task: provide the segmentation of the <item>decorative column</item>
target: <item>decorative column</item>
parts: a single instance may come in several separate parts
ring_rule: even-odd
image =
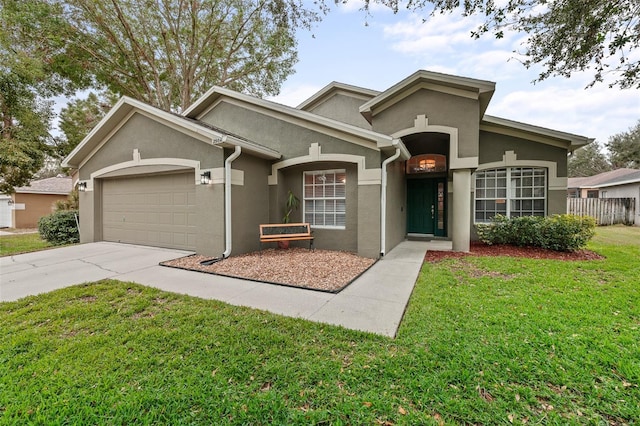
[[[471,205],[471,169],[455,169],[453,172],[453,203],[452,238],[452,245],[453,251],[466,252],[470,250]]]

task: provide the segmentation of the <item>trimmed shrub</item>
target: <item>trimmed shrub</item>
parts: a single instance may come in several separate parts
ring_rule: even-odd
[[[573,251],[583,248],[595,233],[596,221],[592,218],[565,214],[546,217],[540,217],[528,216],[509,218],[499,215],[493,218],[491,224],[476,224],[477,233],[481,242],[489,245],[498,244],[509,244],[519,246],[534,246],[559,251]]]
[[[41,238],[55,245],[71,244],[79,242],[79,233],[76,221],[76,216],[78,212],[74,210],[61,210],[41,218],[38,223],[38,228]]]
[[[566,214],[564,215],[554,215],[547,218],[542,224],[541,229],[542,247],[553,250],[560,251],[574,251],[585,247],[587,243],[595,234],[596,222],[594,218]]]

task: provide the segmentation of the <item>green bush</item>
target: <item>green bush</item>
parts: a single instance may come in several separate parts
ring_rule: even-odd
[[[584,247],[594,234],[596,224],[593,218],[564,214],[566,215],[555,215],[548,217],[541,217],[527,216],[510,218],[500,215],[495,216],[490,224],[476,224],[477,233],[481,242],[489,245],[498,244],[509,244],[519,246],[529,246],[540,247],[557,251],[574,251]]]
[[[79,232],[76,221],[76,216],[78,212],[74,210],[61,210],[41,218],[38,223],[38,229],[41,237],[52,244],[57,245],[71,244],[79,242]]]
[[[587,243],[595,234],[596,223],[595,218],[564,214],[566,215],[554,215],[548,218],[543,222],[540,230],[543,243],[542,247],[553,250],[560,251],[574,251],[585,247]]]

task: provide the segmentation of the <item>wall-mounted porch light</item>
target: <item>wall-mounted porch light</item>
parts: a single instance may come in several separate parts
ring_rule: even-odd
[[[84,182],[78,182],[78,191],[83,192],[85,192],[87,188],[87,183],[83,181]]]
[[[8,205],[11,206],[15,204],[14,200],[13,199],[9,199],[8,201]]]
[[[211,182],[211,173],[210,171],[206,171],[201,174],[201,184],[206,185],[210,184]]]

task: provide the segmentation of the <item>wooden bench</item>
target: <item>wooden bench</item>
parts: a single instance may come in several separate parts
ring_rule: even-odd
[[[259,225],[261,249],[263,243],[286,241],[291,241],[308,240],[310,244],[308,249],[313,250],[314,237],[312,234],[309,223],[289,223],[285,224],[263,224]]]

